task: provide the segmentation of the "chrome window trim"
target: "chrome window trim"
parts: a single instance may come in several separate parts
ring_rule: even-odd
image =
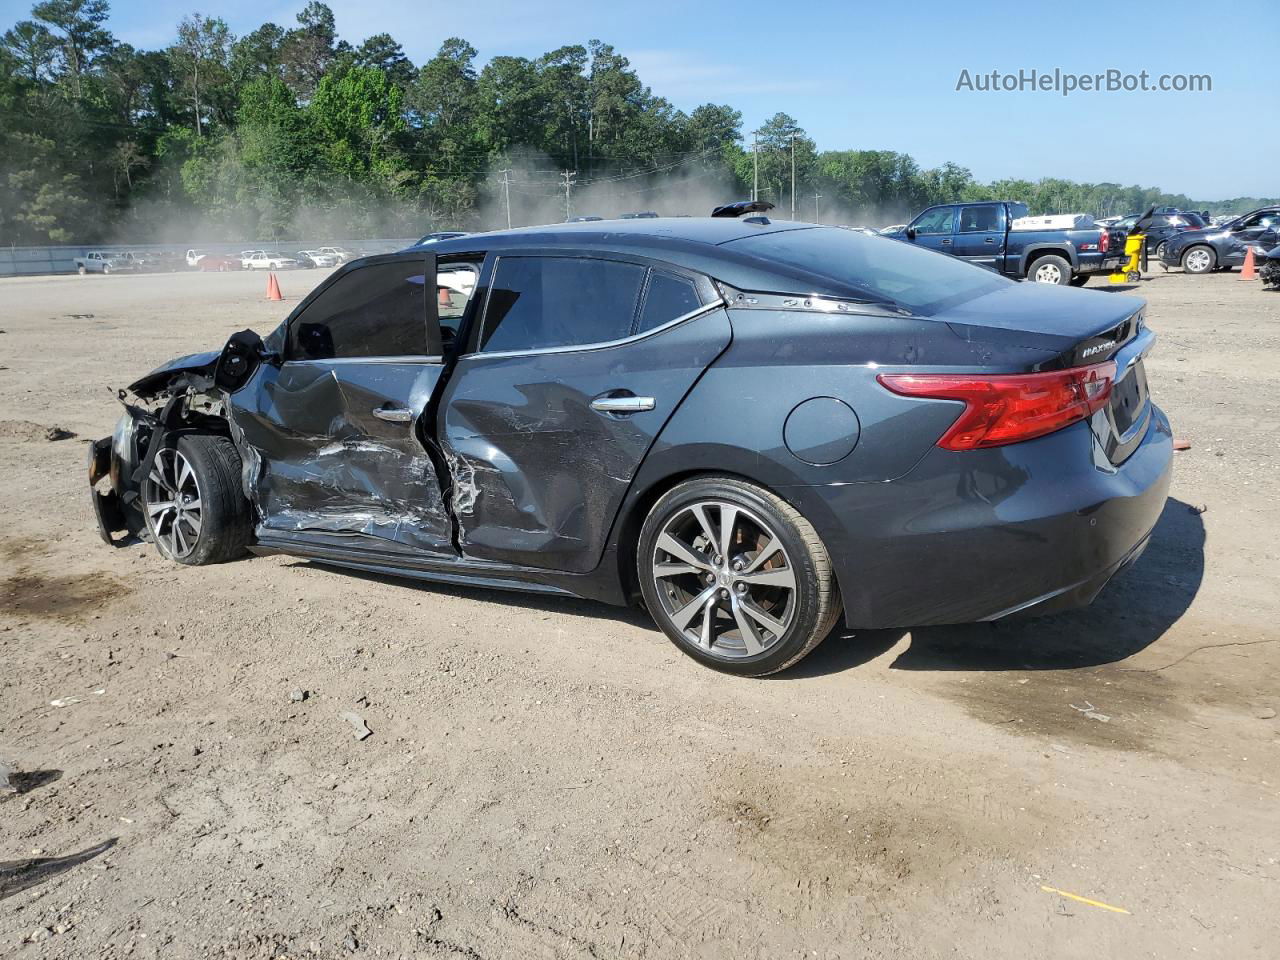
[[[283,360],[281,364],[314,365],[359,364],[393,364],[442,365],[445,358],[441,355],[426,356],[425,355],[401,355],[358,357],[287,359]]]
[[[460,355],[459,359],[484,358],[504,358],[597,351],[627,345],[661,333],[673,327],[708,313],[724,305],[723,298],[718,298],[712,302],[702,305],[696,309],[654,328],[623,338],[589,344],[552,347],[515,351],[497,351],[491,352],[479,351]]]

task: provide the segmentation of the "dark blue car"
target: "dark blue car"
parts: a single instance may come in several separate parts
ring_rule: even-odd
[[[1149,395],[1143,359],[1154,343],[1139,299],[1014,282],[968,263],[886,238],[757,216],[741,219],[645,219],[551,226],[473,235],[342,265],[263,339],[245,330],[218,352],[179,358],[133,383],[114,435],[91,445],[90,474],[101,531],[110,543],[141,535],[174,562],[198,566],[254,552],[297,554],[326,564],[431,580],[642,604],[681,651],[714,668],[750,676],[775,672],[802,658],[842,620],[853,629],[989,620],[1085,604],[1143,550],[1166,501],[1172,447],[1169,423]]]
[[[1180,233],[1166,241],[1161,261],[1167,267],[1181,266],[1188,273],[1199,274],[1242,265],[1250,247],[1266,250],[1280,243],[1280,206],[1270,206],[1255,210],[1220,226]]]

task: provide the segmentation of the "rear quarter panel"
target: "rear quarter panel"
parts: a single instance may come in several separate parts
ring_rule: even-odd
[[[944,401],[921,401],[892,394],[875,381],[883,366],[931,364],[980,364],[980,351],[962,342],[943,323],[907,318],[738,309],[729,311],[734,333],[730,347],[711,365],[660,434],[636,479],[641,487],[673,474],[702,471],[736,473],[775,488],[789,485],[887,481],[908,472],[958,414],[960,405]],[[791,454],[783,437],[788,416],[805,400],[832,396],[849,406],[857,416],[858,438],[852,453],[835,463],[818,467]]]

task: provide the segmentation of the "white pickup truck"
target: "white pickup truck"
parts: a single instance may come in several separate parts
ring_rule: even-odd
[[[82,257],[73,258],[79,275],[85,275],[89,273],[101,273],[105,275],[115,272],[135,271],[139,268],[137,263],[127,255],[102,252],[98,251],[89,251]]]
[[[292,269],[300,267],[299,261],[294,258],[278,253],[258,250],[242,252],[242,263],[243,269],[258,269],[277,270]]]

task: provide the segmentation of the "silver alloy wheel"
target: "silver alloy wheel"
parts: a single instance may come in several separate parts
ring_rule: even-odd
[[[1208,250],[1201,248],[1196,248],[1186,255],[1185,262],[1185,268],[1192,272],[1205,272],[1211,267],[1211,256]]]
[[[174,448],[159,450],[150,474],[144,483],[143,498],[149,524],[162,553],[174,559],[186,558],[197,546],[202,524],[201,494],[194,470],[184,456]]]
[[[1162,260],[1167,248],[1167,241],[1161,241],[1157,246],[1154,252],[1154,258]]]
[[[1034,281],[1038,283],[1046,283],[1061,284],[1062,273],[1057,264],[1049,263],[1042,263],[1036,269],[1034,273]]]
[[[733,660],[762,654],[782,639],[795,618],[798,599],[795,569],[780,539],[759,516],[738,504],[715,500],[701,501],[684,508],[666,523],[655,544],[652,568],[653,583],[666,615],[685,638],[711,655]]]

